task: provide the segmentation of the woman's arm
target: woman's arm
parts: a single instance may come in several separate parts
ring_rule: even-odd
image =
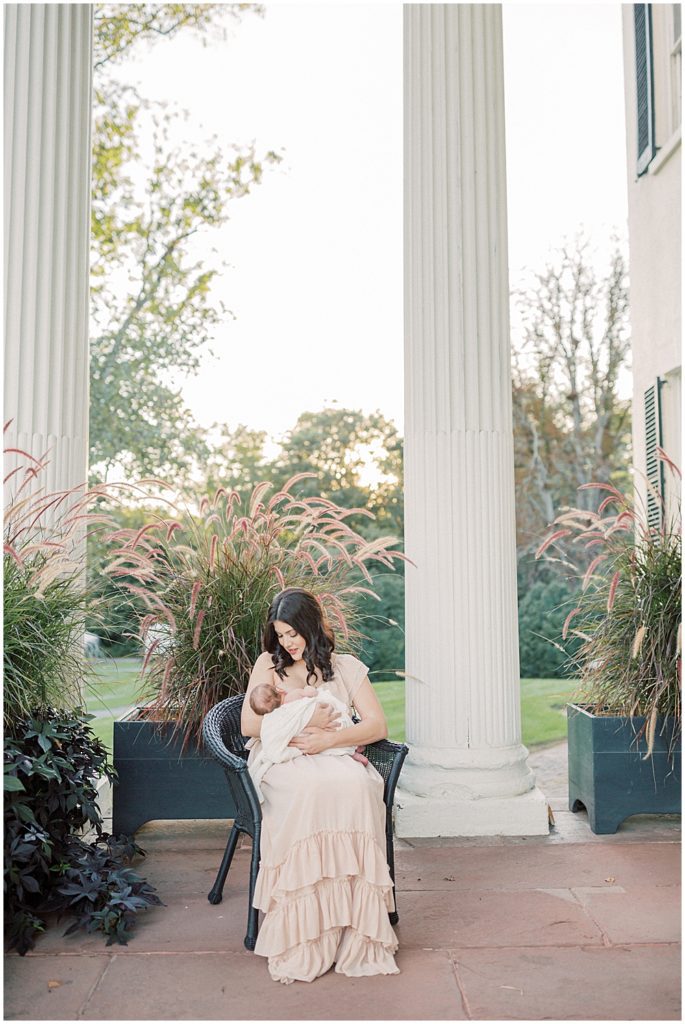
[[[354,705],[361,720],[358,724],[331,732],[319,729],[310,725],[298,736],[293,739],[290,744],[309,754],[319,753],[323,750],[343,746],[353,746],[370,743],[387,738],[388,732],[386,719],[380,703],[367,675],[360,685],[354,698]]]
[[[260,737],[263,717],[256,714],[249,705],[249,693],[260,683],[273,683],[273,662],[269,652],[263,652],[256,661],[249,680],[241,713],[241,732],[243,736],[254,737]],[[319,705],[315,710],[310,722],[324,731],[332,731],[337,729],[337,723],[340,717],[340,713],[333,710],[330,705]]]

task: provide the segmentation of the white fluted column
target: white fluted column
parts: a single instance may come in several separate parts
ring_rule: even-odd
[[[48,467],[39,480],[48,491],[80,485],[87,477],[88,387],[88,282],[89,252],[92,43],[92,4],[7,4],[4,10],[4,198],[5,348],[4,418],[13,420],[4,442],[38,456],[51,449]]]
[[[405,158],[405,549],[417,566],[406,566],[406,708],[409,755],[398,786],[396,826],[399,836],[494,834],[545,834],[548,830],[547,805],[526,763],[527,749],[521,744],[509,329],[505,149],[501,7],[482,4],[411,5],[404,7]]]

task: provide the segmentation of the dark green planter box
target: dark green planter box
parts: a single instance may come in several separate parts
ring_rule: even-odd
[[[130,720],[135,711],[126,718],[114,723],[113,740],[113,761],[120,778],[112,790],[113,806],[112,834],[133,835],[140,826],[152,820],[199,819],[229,819],[235,817],[235,808],[223,770],[219,763],[195,745],[181,753],[181,738],[172,736],[172,727],[145,720]]]
[[[666,719],[666,727],[660,736],[665,720],[658,718],[653,752],[650,758],[642,760],[648,748],[643,734],[637,742],[636,736],[646,720],[642,717],[595,716],[582,705],[568,704],[567,708],[568,720],[569,809],[576,812],[581,804],[586,808],[591,829],[598,834],[615,833],[622,821],[634,814],[681,813],[681,744],[679,738],[673,758],[669,761],[668,750],[675,722],[672,718]]]

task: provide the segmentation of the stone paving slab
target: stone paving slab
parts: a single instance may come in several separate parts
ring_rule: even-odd
[[[4,1020],[75,1020],[112,958],[102,953],[103,945],[101,941],[98,955],[86,956],[11,957],[6,959],[4,975]]]
[[[590,916],[598,925],[612,944],[655,942],[678,942],[681,938],[681,914],[680,891],[678,886],[654,886],[646,885],[632,887],[627,891],[610,891],[599,889],[582,889],[574,890]]]
[[[452,953],[470,1018],[476,1020],[680,1020],[680,949],[678,945],[659,944],[627,946],[562,947],[502,949],[455,949]]]
[[[400,918],[396,931],[402,947],[417,946],[424,948],[447,948],[455,946],[515,946],[561,944],[602,944],[601,930],[585,912],[580,904],[558,895],[544,892],[486,892],[475,890],[460,893],[404,892],[398,899]]]
[[[137,871],[148,879],[158,890],[161,898],[166,901],[167,896],[181,893],[207,896],[213,885],[220,865],[223,853],[223,848],[202,849],[197,851],[169,851],[161,849],[154,849],[154,854],[138,860],[135,866]],[[225,896],[246,891],[249,873],[250,857],[249,850],[236,850],[224,889]]]
[[[247,925],[247,896],[244,890],[213,907],[204,895],[180,895],[163,907],[154,907],[141,913],[134,936],[127,946],[116,946],[116,954],[122,956],[143,952],[225,952],[242,950]],[[37,940],[36,952],[43,954],[60,952],[79,953],[96,953],[104,947],[102,935],[78,932],[66,937],[61,936],[66,924],[51,929]]]
[[[534,889],[542,887],[599,886],[612,883],[625,885],[650,879],[666,885],[679,884],[681,877],[681,844],[657,844],[646,843],[631,845],[609,843],[581,845],[571,858],[563,845],[548,847],[540,845],[511,847],[505,860],[500,847],[481,848],[475,861],[471,849],[463,847],[447,847],[432,849],[429,861],[425,855],[425,847],[400,850],[396,856],[396,881],[400,890],[436,890],[455,891],[467,889]]]
[[[154,1011],[157,1019],[240,1020],[417,1020],[461,1020],[466,1018],[451,958],[445,951],[408,950],[398,956],[399,975],[364,978],[347,978],[330,971],[313,983],[286,986],[271,982],[266,974],[265,961],[249,953],[217,953],[143,954],[123,957],[115,956],[85,1008],[82,1019],[149,1019],[151,1006],[150,991],[155,993]]]

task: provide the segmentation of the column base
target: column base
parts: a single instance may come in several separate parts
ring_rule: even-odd
[[[535,835],[547,835],[549,831],[548,806],[543,792],[535,787],[520,795],[504,797],[489,796],[476,799],[467,799],[454,796],[440,798],[436,796],[421,796],[402,790],[398,787],[395,797],[395,831],[399,838],[453,836],[480,836],[503,835],[512,836]]]

